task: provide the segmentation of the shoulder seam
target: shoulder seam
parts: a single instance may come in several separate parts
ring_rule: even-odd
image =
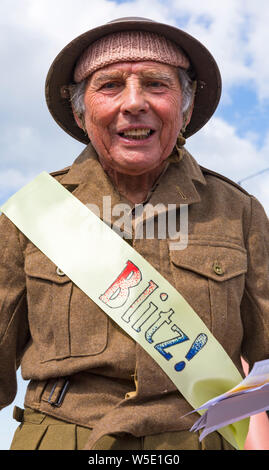
[[[235,187],[248,196],[251,196],[248,192],[237,183],[223,175],[216,172],[212,170],[210,170],[200,165],[200,168],[203,173],[208,173],[206,174],[212,175],[221,179]]]

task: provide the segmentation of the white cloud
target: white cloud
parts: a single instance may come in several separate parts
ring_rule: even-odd
[[[248,174],[260,170],[266,163],[266,158],[263,149],[258,150],[256,146],[256,137],[252,141],[248,136],[242,137],[238,136],[234,127],[220,118],[213,117],[209,123],[195,135],[188,140],[188,146],[200,160],[202,160],[205,166],[219,171],[236,180],[240,180]]]
[[[269,167],[268,155],[269,147],[269,131],[264,144],[260,149],[256,134],[248,133],[243,137],[239,137],[236,133],[236,129],[232,126],[220,118],[213,117],[209,123],[202,129],[188,140],[186,146],[201,165],[220,173],[236,182],[249,178],[245,181],[242,181],[242,187],[260,199],[269,215],[269,172],[250,178],[249,177]]]
[[[250,83],[257,88],[258,95],[261,100],[269,98],[269,61],[266,47],[269,41],[269,31],[266,18],[269,18],[269,1],[261,0],[257,3],[252,0],[227,0],[223,2],[218,2],[214,0],[172,0],[170,4],[172,13],[188,32],[196,37],[209,48],[218,63],[223,77],[224,87],[226,93],[231,86],[246,83]]]
[[[43,169],[51,171],[71,163],[83,146],[65,134],[52,120],[47,110],[44,97],[44,82],[49,66],[62,47],[76,36],[91,28],[110,20],[125,16],[143,16],[182,27],[206,45],[216,58],[222,72],[224,88],[224,98],[228,99],[230,90],[236,85],[249,84],[256,89],[260,101],[264,103],[269,96],[269,76],[268,55],[264,54],[269,38],[269,31],[265,18],[269,16],[269,1],[260,0],[258,5],[251,0],[228,0],[224,3],[213,0],[172,0],[168,2],[160,0],[141,0],[125,2],[118,4],[114,1],[102,0],[2,0],[0,10],[0,49],[2,69],[1,80],[1,131],[0,140],[1,150],[0,172],[4,175],[10,171],[5,187],[13,187],[33,172],[35,174]],[[196,135],[190,139],[190,147],[201,163],[237,180],[267,166],[267,150],[269,146],[265,143],[262,149],[259,148],[259,137],[249,131],[242,137],[238,137],[236,129],[222,119],[214,118]],[[262,182],[267,178],[263,175],[258,186],[263,198],[267,200],[267,191]],[[23,176],[19,178],[17,172]]]
[[[269,56],[267,50],[269,39],[269,30],[268,26],[269,10],[269,1],[259,1],[258,3],[252,0],[247,0],[247,13],[249,16],[249,29],[247,33],[248,39],[248,49],[252,59],[252,66],[253,74],[255,74],[255,80],[257,87],[258,95],[261,101],[269,97]]]
[[[253,0],[227,0],[223,2],[217,2],[213,0],[172,0],[168,2],[160,0],[141,0],[125,2],[118,4],[114,1],[104,0],[33,0],[2,0],[1,4],[0,27],[0,51],[5,52],[7,39],[13,43],[12,32],[17,33],[20,43],[19,52],[26,38],[33,38],[29,52],[34,54],[35,60],[32,67],[45,73],[48,68],[50,62],[63,46],[75,37],[91,28],[116,18],[126,16],[142,16],[173,24],[179,24],[208,47],[216,59],[222,72],[225,92],[233,85],[245,82],[250,82],[257,87],[257,92],[260,99],[269,98],[269,63],[268,54],[264,53],[269,40],[269,31],[266,20],[269,16],[269,2],[265,0],[259,0],[258,6]],[[40,55],[33,52],[39,47]]]
[[[155,0],[148,1],[141,0],[126,2],[119,4],[115,1],[109,0],[56,0],[12,0],[2,0],[2,9],[6,13],[0,20],[0,25],[10,24],[19,30],[30,30],[45,38],[50,42],[54,44],[57,49],[56,53],[70,41],[75,37],[94,27],[120,17],[129,16],[137,16],[150,17],[156,20],[163,21],[167,18],[169,10],[169,5],[165,5],[161,1]],[[149,13],[149,3],[150,5],[150,16]]]
[[[20,188],[22,187],[33,179],[35,175],[27,174],[26,176],[21,170],[13,169],[9,169],[0,172],[0,202],[3,202]]]

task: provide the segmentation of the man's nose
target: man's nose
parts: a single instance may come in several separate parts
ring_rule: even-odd
[[[126,86],[122,95],[122,100],[121,111],[125,114],[132,114],[136,115],[148,111],[149,105],[146,99],[145,94],[143,88],[139,84],[135,83],[131,83]]]

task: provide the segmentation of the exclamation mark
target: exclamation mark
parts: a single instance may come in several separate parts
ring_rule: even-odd
[[[193,343],[185,358],[189,361],[204,347],[207,342],[208,338],[206,334],[202,333],[197,336],[197,337]],[[180,361],[182,362],[177,363],[174,367],[176,371],[182,371],[185,367],[186,364],[185,361]]]

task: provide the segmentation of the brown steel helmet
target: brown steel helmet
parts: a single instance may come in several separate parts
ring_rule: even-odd
[[[71,41],[56,57],[49,70],[46,81],[46,99],[49,110],[57,123],[69,134],[76,139],[86,144],[90,143],[89,138],[77,125],[74,119],[67,87],[73,80],[74,68],[81,54],[95,41],[109,34],[124,31],[146,31],[159,34],[172,41],[181,48],[189,59],[191,65],[188,71],[192,79],[197,81],[197,85],[193,111],[191,119],[184,133],[185,138],[191,136],[204,126],[213,114],[218,104],[221,93],[221,78],[218,66],[209,51],[196,39],[184,31],[173,26],[156,22],[145,18],[128,17],[114,20],[108,23],[90,30]]]

